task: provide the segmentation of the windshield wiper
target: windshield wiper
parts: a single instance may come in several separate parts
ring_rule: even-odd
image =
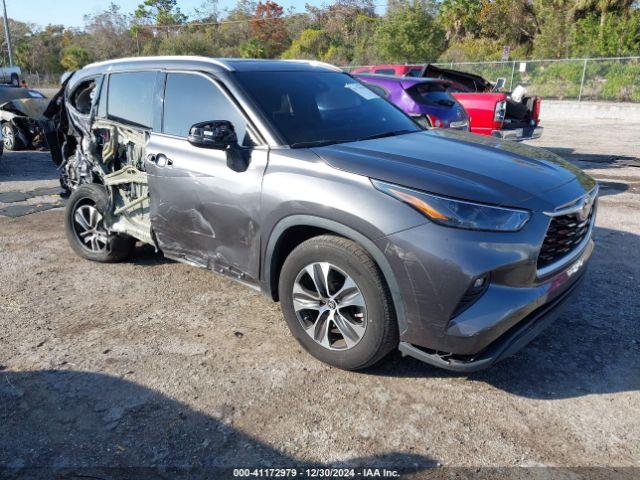
[[[337,140],[321,139],[323,140],[306,141],[293,143],[289,145],[292,148],[303,148],[318,147],[348,142],[350,140]]]
[[[415,130],[405,129],[403,130],[399,130],[380,133],[371,135],[358,139],[358,141],[370,140],[375,139],[406,134],[419,132],[421,130]]]

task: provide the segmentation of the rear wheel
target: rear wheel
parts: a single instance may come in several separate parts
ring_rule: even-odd
[[[286,259],[280,275],[279,292],[282,310],[291,332],[306,350],[321,361],[349,371],[365,368],[379,361],[398,344],[398,332],[389,291],[375,262],[360,245],[347,239],[329,235],[323,235],[303,242]]]
[[[17,74],[13,73],[12,75],[11,73],[11,84],[16,87],[19,86],[19,78]]]
[[[104,262],[115,262],[127,258],[136,243],[133,238],[107,231],[103,223],[104,214],[107,210],[109,203],[107,194],[103,186],[95,184],[81,186],[74,191],[70,197],[66,208],[65,223],[67,238],[72,248],[79,256],[93,261]]]

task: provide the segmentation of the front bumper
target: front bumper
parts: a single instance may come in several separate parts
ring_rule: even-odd
[[[505,130],[493,130],[491,133],[492,136],[505,140],[516,141],[522,141],[535,139],[540,138],[542,134],[544,129],[538,126],[536,127],[528,127]]]
[[[405,353],[440,367],[461,371],[470,371],[485,368],[520,349],[555,319],[582,277],[593,250],[593,242],[589,237],[580,248],[578,255],[556,269],[543,275],[537,269],[537,256],[549,224],[549,217],[535,214],[523,231],[507,234],[459,230],[443,227],[430,223],[388,236],[380,246],[390,260],[403,300],[403,318],[399,319],[401,350]],[[480,277],[490,278],[488,286],[479,297],[460,310],[469,287]]]
[[[504,359],[513,355],[523,348],[552,324],[562,312],[564,307],[575,294],[584,277],[584,268],[592,249],[592,243],[589,250],[582,255],[581,259],[547,283],[553,288],[558,290],[552,294],[546,295],[549,299],[475,355],[456,355],[417,347],[407,342],[400,342],[399,349],[403,355],[407,355],[435,366],[445,369],[462,373],[469,373],[485,369]]]

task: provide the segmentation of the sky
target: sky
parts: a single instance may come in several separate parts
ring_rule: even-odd
[[[109,0],[6,0],[7,17],[17,20],[41,25],[52,24],[60,24],[73,27],[80,27],[84,25],[83,16],[87,14],[98,13],[107,7]],[[305,3],[319,6],[330,1],[326,0],[276,0],[288,11],[289,7],[294,7],[296,11],[303,11]],[[178,5],[183,13],[190,15],[203,4],[203,0],[178,0]],[[122,8],[122,12],[133,12],[143,0],[115,0]],[[228,0],[219,0],[220,9],[232,8],[236,2]]]

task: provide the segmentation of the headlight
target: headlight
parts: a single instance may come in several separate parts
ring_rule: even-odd
[[[485,205],[442,197],[376,180],[372,180],[374,187],[383,192],[400,200],[422,213],[434,222],[446,226],[467,229],[493,231],[514,232],[519,230],[526,224],[530,217],[530,213],[528,211]]]

